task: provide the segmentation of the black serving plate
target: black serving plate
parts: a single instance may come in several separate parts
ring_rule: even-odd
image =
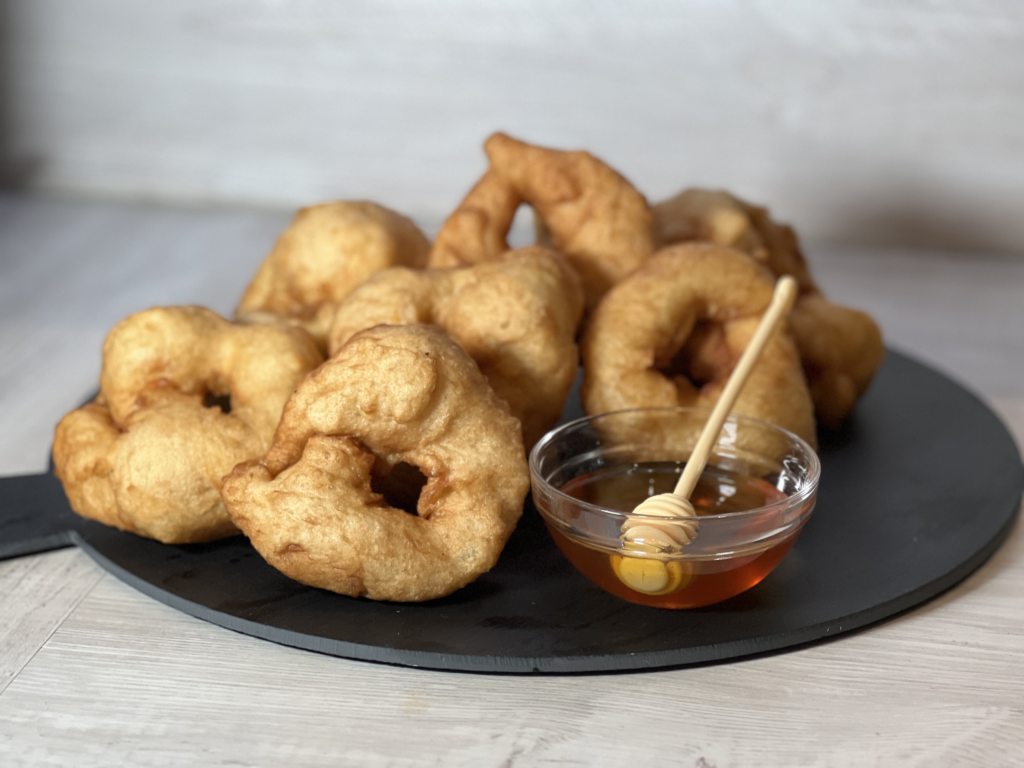
[[[821,436],[823,472],[817,510],[789,556],[762,584],[726,602],[700,609],[673,612],[624,603],[591,585],[560,557],[531,503],[495,570],[446,599],[420,604],[379,603],[340,596],[294,583],[268,566],[242,537],[205,545],[167,546],[72,516],[53,474],[0,479],[0,558],[76,544],[117,577],[151,597],[191,615],[237,631],[287,645],[348,658],[448,670],[513,673],[598,672],[653,669],[729,660],[828,638],[879,621],[921,603],[959,582],[985,561],[1006,537],[1018,513],[1024,476],[1020,455],[1005,427],[979,400],[944,376],[900,354],[892,352],[846,429]]]

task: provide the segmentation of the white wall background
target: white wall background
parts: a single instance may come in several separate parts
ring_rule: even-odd
[[[1024,3],[1012,0],[869,2],[849,0],[630,2],[573,0],[333,2],[329,0],[1,0],[0,166],[8,185],[116,197],[291,206],[333,197],[372,197],[431,222],[444,216],[483,167],[480,141],[498,127],[542,143],[591,149],[607,158],[654,199],[688,185],[723,186],[764,202],[817,240],[1024,251]]]

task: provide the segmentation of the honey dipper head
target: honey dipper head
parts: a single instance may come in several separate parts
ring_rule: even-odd
[[[662,560],[655,556],[676,552],[693,541],[697,534],[696,512],[688,500],[671,492],[648,497],[633,512],[648,519],[632,517],[623,524],[621,538],[623,551],[636,553],[642,556],[612,555],[612,568],[619,580],[635,591],[652,595],[666,594],[682,587],[689,577],[682,563]]]
[[[649,544],[659,545],[668,550],[681,548],[692,542],[697,534],[696,513],[691,503],[686,499],[671,492],[648,497],[634,509],[633,514],[664,519],[629,519],[622,525],[622,538],[624,545],[643,542]]]

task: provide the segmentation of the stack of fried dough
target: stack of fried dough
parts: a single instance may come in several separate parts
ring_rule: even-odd
[[[519,518],[529,486],[525,452],[557,422],[582,360],[582,403],[588,414],[646,406],[713,405],[771,297],[774,279],[783,274],[796,276],[801,290],[787,329],[773,336],[734,410],[783,426],[814,443],[817,423],[836,429],[847,419],[883,359],[880,331],[867,314],[829,302],[811,276],[793,229],[772,219],[766,210],[721,191],[688,189],[654,206],[616,170],[587,152],[546,149],[497,133],[484,143],[489,167],[430,242],[411,220],[374,202],[329,202],[300,210],[245,289],[233,320],[196,306],[157,307],[120,321],[105,339],[99,396],[65,416],[56,428],[53,459],[73,509],[84,517],[173,545],[200,542],[243,533],[270,564],[297,581],[352,596],[408,602],[447,596],[493,567]],[[524,203],[536,213],[538,244],[513,250],[506,242],[513,218]]]

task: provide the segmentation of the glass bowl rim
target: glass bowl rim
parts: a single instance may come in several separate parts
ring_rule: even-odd
[[[603,418],[633,413],[711,413],[711,409],[697,406],[653,406],[624,409],[583,416],[549,430],[531,449],[528,459],[528,467],[531,478],[557,498],[593,514],[618,520],[634,519],[640,521],[658,520],[665,521],[663,517],[613,509],[581,500],[560,490],[541,475],[538,464],[540,452],[563,433],[586,422],[593,422]],[[712,524],[716,521],[741,521],[800,505],[816,495],[820,481],[821,463],[816,450],[805,440],[791,431],[760,418],[730,413],[724,423],[748,423],[780,434],[798,445],[808,456],[807,481],[799,491],[769,504],[742,511],[703,515],[698,518],[702,526]],[[534,504],[544,517],[558,518],[550,515],[540,504]],[[808,510],[802,517],[809,515],[812,510]]]

